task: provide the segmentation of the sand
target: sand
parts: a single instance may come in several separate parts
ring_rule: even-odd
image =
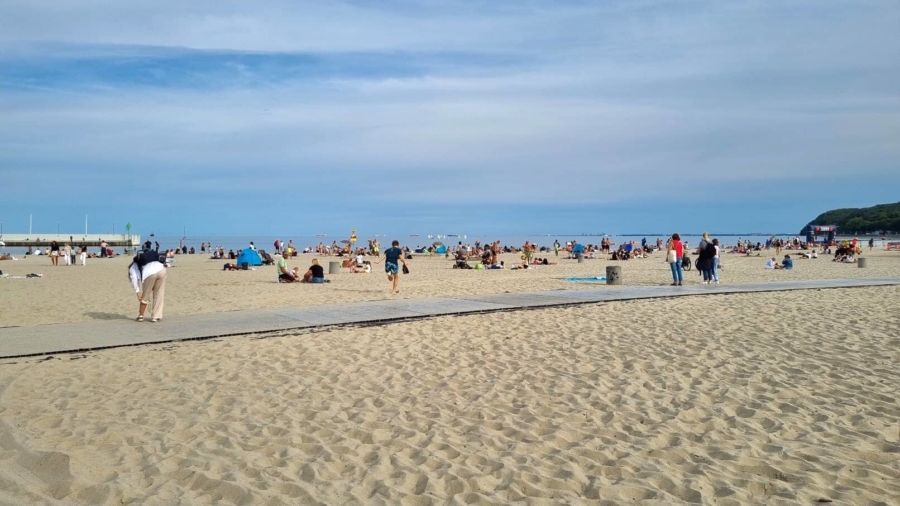
[[[346,268],[340,274],[328,276],[332,283],[325,285],[276,284],[275,266],[261,267],[254,271],[221,271],[224,261],[212,260],[200,255],[180,255],[177,266],[168,272],[165,315],[176,315],[303,305],[331,304],[391,298],[384,274],[350,274]],[[44,273],[46,277],[38,279],[0,279],[0,326],[41,324],[131,318],[137,316],[137,302],[127,278],[128,258],[90,259],[87,266],[53,267],[46,257],[28,257],[24,260],[0,262],[0,269],[9,274]],[[416,298],[524,291],[580,288],[585,285],[566,281],[564,277],[605,275],[606,265],[621,265],[625,285],[658,285],[671,283],[671,275],[663,254],[657,253],[650,258],[619,262],[596,259],[579,264],[574,260],[560,259],[558,265],[537,267],[526,271],[491,271],[455,270],[451,259],[418,257],[408,262],[413,274],[402,277],[400,297]],[[865,277],[900,277],[900,252],[865,251],[868,267],[862,270],[851,264],[835,264],[825,257],[813,260],[796,260],[792,271],[768,271],[763,268],[767,257],[743,257],[739,255],[723,255],[722,283]],[[290,262],[290,266],[308,267],[312,256],[304,255]],[[688,283],[700,283],[699,272],[695,269],[684,276]],[[502,255],[507,264],[520,262],[518,255]],[[322,257],[323,266],[336,258]],[[380,265],[375,265],[376,271],[384,268]]]
[[[0,362],[0,503],[95,504],[656,504],[814,504],[821,499],[848,505],[898,504],[900,496],[900,337],[900,286],[650,300],[430,319],[389,325],[108,350],[92,354]],[[636,262],[628,265],[629,279],[660,277],[660,268]],[[843,273],[890,270],[876,261],[871,269],[839,269],[821,260],[814,268]],[[311,287],[268,286],[283,293]],[[806,276],[805,264],[790,275]]]

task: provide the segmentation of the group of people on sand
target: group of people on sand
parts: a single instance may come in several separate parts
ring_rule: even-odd
[[[327,245],[321,242],[313,248],[307,248],[304,252],[313,252],[322,256],[337,256],[342,257],[350,255],[378,256],[381,252],[381,245],[377,239],[368,239],[367,246],[354,248],[354,243],[345,240],[343,245],[339,245],[337,241],[333,241],[331,245]]]
[[[362,255],[358,255],[354,263],[351,267],[351,272],[371,272],[371,265],[383,262],[388,281],[392,282],[392,293],[399,293],[399,280],[401,272],[408,274],[409,270],[405,260],[406,252],[400,248],[399,241],[394,240],[391,247],[384,251],[377,260],[371,261],[363,259]],[[318,258],[313,258],[309,267],[302,275],[299,267],[290,268],[287,263],[287,255],[282,255],[276,264],[279,282],[286,283],[311,283],[318,284],[330,282],[325,278],[324,268],[319,263]]]
[[[80,260],[81,266],[86,266],[86,259],[105,258],[113,258],[117,255],[114,250],[108,246],[105,242],[101,244],[101,248],[99,253],[89,252],[87,245],[74,246],[70,243],[66,242],[61,245],[56,241],[51,241],[50,245],[43,250],[39,248],[35,249],[29,245],[26,255],[42,256],[46,256],[50,259],[52,266],[59,266],[61,258],[65,265],[76,265]]]
[[[780,270],[791,270],[793,267],[793,262],[790,255],[786,254],[783,259],[781,263],[777,263],[776,257],[773,257],[767,261],[765,265],[765,269]]]
[[[702,276],[702,284],[719,284],[720,252],[719,239],[711,239],[708,233],[704,232],[695,252],[698,256],[696,260],[696,265]],[[682,241],[680,235],[675,232],[667,242],[666,249],[666,262],[670,264],[673,280],[672,286],[683,286],[683,269],[687,247]]]
[[[318,259],[313,258],[309,267],[304,274],[300,275],[300,267],[289,268],[287,264],[287,255],[282,255],[276,264],[279,282],[286,283],[302,282],[307,283],[314,283],[319,284],[329,282],[325,279],[324,268],[319,264]]]

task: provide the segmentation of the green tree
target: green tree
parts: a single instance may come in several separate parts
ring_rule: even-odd
[[[859,217],[855,217],[850,219],[846,222],[844,231],[855,234],[860,233],[864,233],[869,231],[870,224],[865,220]]]

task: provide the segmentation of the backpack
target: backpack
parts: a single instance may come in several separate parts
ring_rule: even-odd
[[[712,242],[708,242],[706,247],[705,250],[705,256],[710,259],[714,258],[716,254],[716,250],[715,246]]]

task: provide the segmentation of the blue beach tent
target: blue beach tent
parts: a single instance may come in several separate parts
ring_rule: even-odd
[[[257,251],[247,248],[246,248],[241,251],[236,260],[238,266],[242,266],[246,262],[250,266],[262,266],[262,261]]]

